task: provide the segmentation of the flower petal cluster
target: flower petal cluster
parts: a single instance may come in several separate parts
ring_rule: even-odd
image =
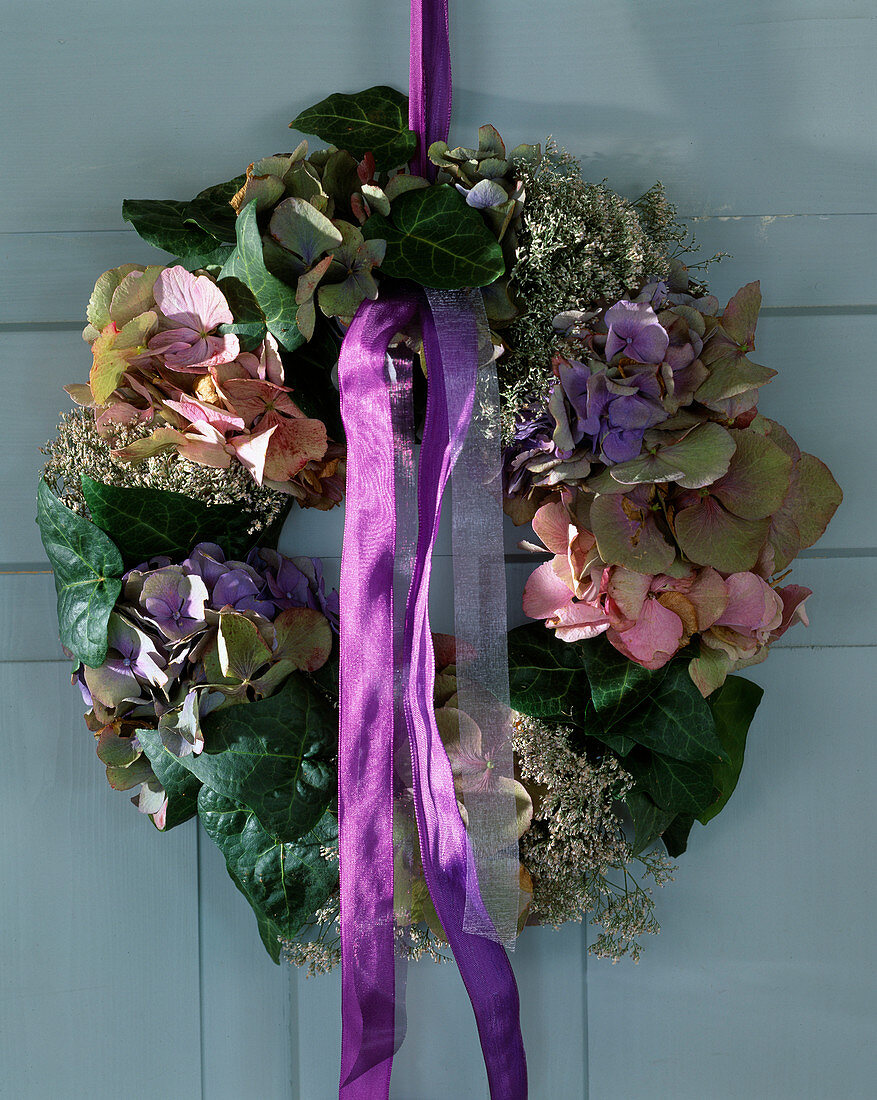
[[[74,400],[93,409],[99,432],[123,425],[153,425],[152,433],[113,453],[132,464],[172,450],[192,462],[223,470],[239,462],[259,484],[289,493],[303,505],[330,508],[343,497],[343,449],[329,440],[323,422],[306,416],[290,396],[277,343],[269,333],[253,351],[243,351],[237,334],[221,332],[235,320],[226,298],[213,280],[177,265],[165,268],[118,268],[99,279],[89,307],[89,324],[83,336],[91,343],[94,360],[88,386],[67,387]]]
[[[327,661],[338,619],[338,593],[326,593],[320,559],[289,559],[273,550],[254,550],[245,561],[228,560],[218,544],[200,543],[179,563],[162,556],[129,571],[123,579],[123,591],[110,618],[107,659],[97,668],[80,665],[74,674],[89,710],[86,720],[98,737],[122,739],[133,753],[126,764],[137,763],[137,774],[146,769],[139,805],[161,826],[166,799],[137,743],[136,729],[157,727],[167,750],[179,756],[202,752],[205,743],[199,719],[230,702],[245,702],[272,694],[293,670],[315,671]]]

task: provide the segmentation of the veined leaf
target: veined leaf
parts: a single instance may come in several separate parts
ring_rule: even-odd
[[[535,622],[508,632],[510,695],[513,708],[525,714],[535,717],[569,716],[572,703],[578,697],[583,711],[589,698],[588,681],[583,650],[578,643],[568,643],[558,640],[554,632]]]
[[[644,702],[612,729],[613,734],[623,734],[644,747],[676,760],[693,762],[706,760],[712,763],[727,759],[727,753],[717,735],[712,711],[691,678],[685,661],[671,661],[667,667],[667,672]]]
[[[187,224],[197,226],[216,241],[227,244],[236,242],[236,213],[230,202],[232,198],[246,181],[246,175],[241,175],[231,180],[208,187],[202,191],[186,205],[184,217]]]
[[[699,820],[705,825],[722,810],[736,787],[742,768],[748,731],[763,694],[763,688],[740,676],[729,676],[721,687],[709,697],[708,702],[714,717],[717,734],[726,751],[726,760],[714,763],[714,781],[720,793],[718,799],[700,813]]]
[[[246,206],[238,216],[236,226],[237,246],[220,272],[220,280],[232,278],[237,279],[250,289],[264,316],[267,327],[288,352],[294,350],[305,341],[295,322],[297,307],[294,290],[270,273],[264,263],[261,237],[256,217],[255,200]]]
[[[74,513],[56,498],[45,481],[41,481],[38,490],[38,521],[42,542],[54,572],[61,643],[80,661],[94,669],[106,660],[109,617],[121,590],[122,558],[117,548],[100,528]]]
[[[198,794],[201,787],[200,781],[174,756],[165,750],[158,730],[146,729],[137,731],[137,739],[150,763],[155,775],[165,791],[168,801],[164,832],[194,816],[197,811]]]
[[[237,505],[227,504],[210,506],[200,500],[175,492],[144,487],[122,488],[98,482],[82,474],[81,481],[84,495],[94,523],[110,536],[128,563],[136,564],[158,554],[176,555],[188,552],[197,541],[219,543],[231,558],[247,552],[256,537],[247,533],[253,517]]]
[[[660,808],[677,814],[682,813],[699,814],[714,801],[715,793],[712,767],[708,761],[683,761],[664,756],[659,753],[640,749],[625,759],[624,768],[631,773],[639,788],[647,793]]]
[[[206,744],[203,753],[182,758],[183,765],[215,791],[251,809],[267,832],[285,844],[296,841],[316,825],[334,797],[336,784],[337,713],[305,675],[293,671],[279,692],[260,701],[220,709],[204,717],[201,724]]]
[[[454,188],[442,184],[404,192],[393,203],[389,218],[375,213],[364,225],[363,234],[366,239],[387,241],[387,247],[381,270],[392,277],[411,280],[423,286],[445,289],[486,286],[505,273],[505,263],[501,247],[477,210],[469,206]]]
[[[279,937],[290,939],[297,934],[314,911],[322,906],[338,885],[338,862],[325,859],[320,850],[337,844],[337,822],[331,813],[325,813],[313,829],[294,843],[282,843],[265,831],[252,811],[204,786],[198,800],[199,817],[206,831],[223,853],[230,876],[247,899],[256,914],[263,942],[275,962],[279,962]]]
[[[360,161],[368,151],[374,155],[376,170],[383,171],[400,166],[412,158],[417,148],[417,136],[408,127],[408,98],[388,86],[376,86],[355,94],[334,94],[300,113],[289,126],[301,132],[314,135],[352,154]]]
[[[210,254],[217,246],[217,240],[197,226],[189,223],[186,218],[190,202],[174,200],[145,200],[127,199],[122,204],[123,219],[131,223],[138,235],[150,244],[176,256],[186,256],[192,254]]]

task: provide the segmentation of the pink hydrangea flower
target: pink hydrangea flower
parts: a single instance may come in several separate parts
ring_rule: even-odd
[[[164,269],[156,280],[153,290],[157,309],[169,326],[155,335],[149,342],[150,352],[161,357],[166,365],[173,370],[203,374],[209,366],[233,361],[241,353],[238,337],[232,334],[221,336],[213,334],[220,325],[233,323],[233,317],[225,297],[213,281],[208,276],[194,276],[181,265]]]

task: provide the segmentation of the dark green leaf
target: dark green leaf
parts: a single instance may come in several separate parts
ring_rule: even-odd
[[[580,642],[583,663],[587,671],[594,708],[607,729],[622,719],[652,694],[668,673],[667,667],[653,671],[645,669],[616,650],[603,636]]]
[[[711,694],[708,701],[714,717],[717,735],[726,751],[727,759],[714,764],[714,781],[720,793],[719,798],[699,815],[699,819],[704,825],[722,810],[736,787],[742,768],[747,736],[750,725],[763,694],[763,689],[745,678],[737,676],[729,676],[721,687]]]
[[[469,206],[453,187],[444,184],[405,192],[393,202],[389,218],[375,213],[362,227],[365,239],[378,239],[387,241],[387,250],[380,271],[396,278],[411,280],[424,286],[445,289],[486,286],[505,273],[505,264],[502,249],[477,210]]]
[[[322,420],[326,424],[329,437],[337,442],[343,442],[345,437],[339,406],[338,392],[332,382],[332,371],[338,359],[340,342],[332,323],[318,314],[314,336],[294,352],[283,354],[285,377],[294,390],[294,400],[306,416]]]
[[[408,98],[388,86],[377,86],[352,95],[336,93],[300,113],[289,126],[303,133],[314,135],[352,154],[360,161],[367,151],[373,154],[377,170],[383,171],[400,166],[412,158],[417,148],[417,136],[408,127]]]
[[[640,749],[625,760],[625,768],[631,773],[639,788],[648,794],[660,808],[676,813],[688,813],[699,814],[715,800],[715,790],[711,765],[705,761],[687,762],[667,757]]]
[[[186,222],[195,225],[218,241],[232,244],[236,242],[236,215],[230,201],[246,181],[246,175],[241,175],[229,181],[213,185],[202,191],[186,205],[184,216]]]
[[[514,629],[508,635],[509,667],[511,706],[520,712],[535,717],[567,717],[575,710],[584,709],[589,699],[589,690],[582,649],[579,644],[563,642],[541,624],[533,623]]]
[[[225,856],[229,873],[256,913],[263,941],[275,961],[279,960],[278,935],[290,940],[338,887],[338,863],[323,858],[319,848],[333,846],[337,841],[337,821],[331,813],[325,813],[313,829],[294,843],[281,843],[266,832],[250,810],[204,786],[199,797],[198,812],[205,829]]]
[[[686,851],[690,832],[696,819],[694,814],[679,813],[661,835],[668,853],[672,857],[677,857]]]
[[[255,199],[241,211],[236,221],[237,241],[236,248],[220,272],[220,280],[235,278],[248,287],[259,306],[269,330],[285,349],[292,351],[303,343],[304,339],[295,322],[297,307],[294,291],[288,286],[269,272],[264,262],[261,237],[257,221]]]
[[[112,538],[128,563],[136,564],[158,554],[174,555],[187,553],[196,542],[214,542],[220,544],[230,557],[242,556],[252,545],[256,537],[247,533],[253,517],[236,504],[211,505],[176,492],[146,488],[121,488],[95,481],[83,474],[81,480],[84,495],[95,524]]]
[[[642,790],[634,789],[627,793],[624,800],[633,822],[635,831],[632,854],[636,855],[641,853],[657,840],[674,818],[673,812],[662,809],[646,794]]]
[[[215,248],[209,251],[201,252],[193,252],[176,258],[174,262],[179,264],[190,271],[195,271],[215,267],[221,268],[234,250],[234,246],[227,244],[217,244]]]
[[[216,239],[184,219],[189,203],[175,200],[128,200],[123,201],[122,210],[123,219],[131,223],[137,233],[150,244],[176,256],[207,256],[215,250],[218,243]]]
[[[170,829],[194,816],[197,811],[198,795],[201,785],[200,781],[175,757],[164,749],[159,732],[152,729],[137,730],[137,739],[150,762],[155,775],[165,790],[168,800],[165,831]]]
[[[38,522],[43,545],[54,572],[61,643],[79,660],[90,667],[99,667],[106,658],[108,620],[121,590],[122,558],[117,548],[100,528],[74,513],[56,498],[45,481],[41,481],[38,490]]]
[[[667,667],[667,674],[660,680],[655,689],[638,708],[612,727],[613,734],[623,734],[645,747],[678,760],[687,761],[707,760],[712,763],[728,755],[717,736],[712,711],[691,679],[685,661],[673,661]]]
[[[336,784],[337,714],[322,694],[302,673],[291,673],[279,692],[261,701],[223,708],[206,716],[201,722],[206,748],[201,754],[183,758],[184,765],[213,790],[245,805],[256,814],[263,829],[284,843],[293,843],[316,825],[334,797]]]

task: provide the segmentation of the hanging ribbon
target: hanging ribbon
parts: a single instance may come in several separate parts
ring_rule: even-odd
[[[493,1100],[524,1100],[527,1093],[525,1060],[520,1030],[518,995],[508,958],[500,944],[466,929],[493,927],[472,876],[473,852],[459,813],[450,764],[436,725],[433,703],[434,660],[428,610],[431,564],[444,490],[466,437],[475,397],[479,358],[479,334],[472,292],[431,292],[429,305],[420,291],[400,289],[361,305],[345,338],[339,361],[341,407],[348,443],[347,498],[341,580],[341,715],[339,749],[339,846],[341,883],[342,1035],[341,1100],[387,1100],[396,1034],[393,887],[394,712],[397,736],[403,720],[408,741],[417,827],[424,877],[473,1006]],[[394,603],[394,557],[404,529],[396,508],[396,462],[394,455],[393,360],[387,355],[394,337],[419,319],[428,371],[428,399],[417,486],[419,528],[401,639],[393,629],[402,609]],[[411,0],[411,124],[421,138],[416,170],[429,174],[425,152],[430,141],[447,139],[451,91],[446,0]]]

